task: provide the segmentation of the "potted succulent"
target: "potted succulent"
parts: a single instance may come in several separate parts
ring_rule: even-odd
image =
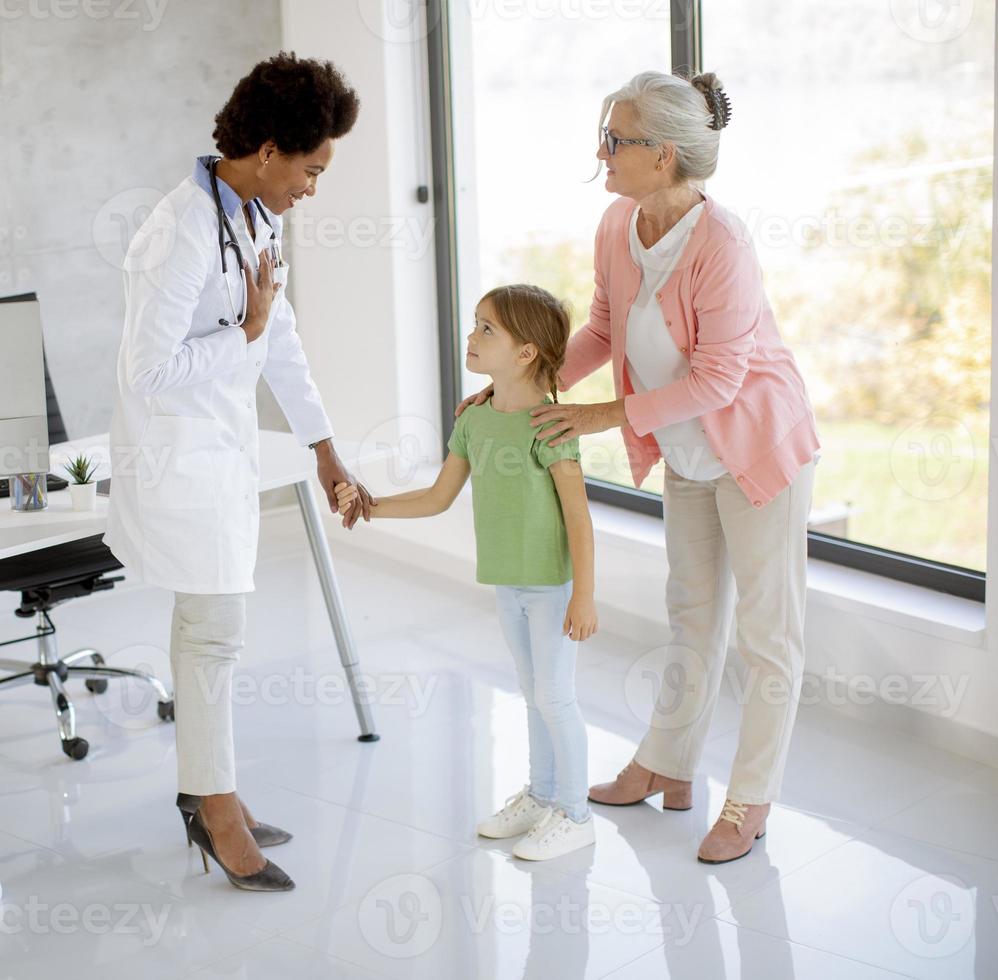
[[[72,507],[74,511],[96,510],[96,483],[93,479],[97,469],[97,464],[91,457],[81,454],[69,462],[65,467],[71,482],[69,488],[72,500]]]

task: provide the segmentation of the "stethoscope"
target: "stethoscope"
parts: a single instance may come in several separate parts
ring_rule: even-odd
[[[247,310],[248,290],[247,275],[242,252],[233,229],[222,205],[216,177],[216,166],[220,158],[216,157],[209,162],[209,170],[210,180],[217,213],[218,225],[218,241],[221,259],[222,274],[234,319],[234,323],[220,317],[219,326],[241,326],[245,321]],[[242,303],[237,307],[227,275],[226,251],[230,248],[234,250],[241,281],[243,294]],[[254,198],[253,202],[257,212],[271,229],[270,248],[276,265],[283,266],[283,258],[274,227],[265,212],[259,198]],[[224,237],[228,233],[228,240]]]

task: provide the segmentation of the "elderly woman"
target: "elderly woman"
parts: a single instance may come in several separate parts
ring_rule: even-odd
[[[669,570],[666,597],[671,634],[664,668],[684,677],[679,693],[664,683],[647,731],[632,759],[613,781],[590,787],[591,801],[628,806],[662,792],[664,810],[686,810],[692,807],[692,785],[721,683],[732,613],[737,612],[737,646],[749,672],[737,751],[722,812],[698,849],[701,862],[720,863],[743,857],[764,833],[771,802],[778,797],[797,709],[804,661],[803,627],[806,589],[807,522],[819,445],[812,408],[795,359],[780,337],[749,233],[739,218],[697,187],[716,171],[720,133],[730,118],[731,104],[714,74],[685,78],[646,71],[604,99],[598,160],[607,166],[606,189],[618,195],[603,215],[595,241],[595,290],[588,323],[572,337],[558,384],[563,391],[611,360],[617,400],[598,404],[557,404],[534,411],[534,424],[556,423],[544,436],[553,446],[573,437],[621,427],[635,486],[640,486],[659,457],[664,459],[663,509]]]

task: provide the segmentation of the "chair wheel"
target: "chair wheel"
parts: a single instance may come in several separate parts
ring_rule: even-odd
[[[87,679],[85,682],[86,689],[95,694],[101,694],[106,692],[108,685],[108,681],[103,679]]]
[[[157,711],[159,718],[165,721],[175,721],[174,700],[169,700],[171,701],[158,702],[157,707]]]
[[[76,737],[71,739],[63,741],[62,746],[64,753],[71,758],[75,760],[81,760],[85,758],[89,750],[89,744],[84,738]]]

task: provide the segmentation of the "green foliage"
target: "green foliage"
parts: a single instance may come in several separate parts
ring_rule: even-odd
[[[835,215],[836,242],[826,234],[814,235],[768,283],[779,322],[792,334],[821,353],[813,362],[817,385],[816,410],[821,419],[840,422],[867,418],[888,425],[901,425],[933,415],[968,421],[987,409],[990,387],[991,163],[983,143],[946,147],[947,161],[935,160],[925,139],[916,132],[898,144],[874,149],[855,162],[855,171],[889,175],[836,193],[828,202],[825,214]]]
[[[71,481],[75,484],[81,485],[93,482],[93,477],[97,469],[97,464],[92,457],[81,454],[68,462],[65,467]]]

